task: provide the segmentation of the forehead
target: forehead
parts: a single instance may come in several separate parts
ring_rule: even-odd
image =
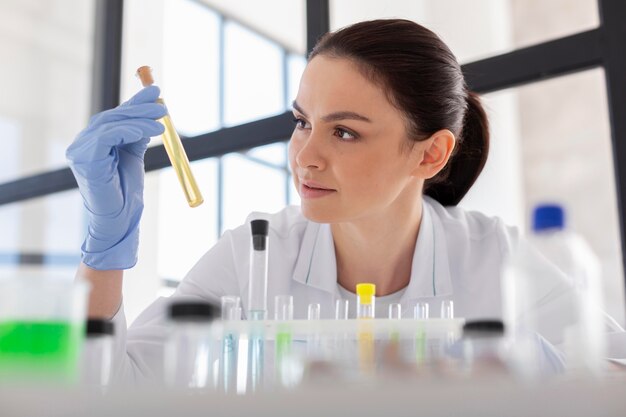
[[[322,55],[318,55],[308,63],[302,77],[296,101],[307,110],[315,111],[314,106],[323,106],[325,111],[342,110],[360,111],[365,112],[374,110],[379,111],[393,111],[382,88],[364,76],[364,75],[352,61],[342,58],[333,58]]]

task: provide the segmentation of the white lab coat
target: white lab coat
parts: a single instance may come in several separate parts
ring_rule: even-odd
[[[299,207],[290,206],[274,215],[251,213],[246,224],[224,234],[217,244],[206,253],[189,272],[171,297],[158,299],[141,314],[127,331],[123,308],[114,317],[117,332],[115,340],[114,373],[124,380],[158,378],[161,372],[163,344],[167,334],[166,307],[172,301],[183,298],[208,300],[218,305],[222,295],[240,295],[245,315],[247,310],[250,237],[249,221],[256,218],[269,219],[269,269],[268,298],[269,318],[273,315],[272,301],[277,294],[293,294],[295,319],[306,318],[306,310],[309,303],[321,303],[321,318],[330,318],[334,312],[334,301],[340,297],[336,280],[336,262],[330,225],[311,222],[301,214]],[[455,316],[468,319],[501,318],[500,270],[503,259],[517,244],[519,237],[517,229],[506,226],[500,219],[454,207],[444,207],[433,199],[424,196],[423,216],[413,258],[410,282],[400,301],[406,316],[411,316],[416,301],[428,301],[431,306],[431,317],[439,317],[439,307],[442,300],[454,300]]]

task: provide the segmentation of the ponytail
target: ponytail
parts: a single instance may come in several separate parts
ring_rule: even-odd
[[[443,205],[457,205],[474,183],[485,166],[489,150],[489,126],[487,116],[483,108],[479,96],[475,93],[468,90],[467,101],[467,108],[464,119],[461,134],[457,139],[455,150],[446,167],[436,176],[426,182],[424,194],[433,198]]]

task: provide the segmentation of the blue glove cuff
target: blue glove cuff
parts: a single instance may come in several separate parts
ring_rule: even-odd
[[[109,248],[102,250],[98,250],[98,246],[106,245],[107,242],[97,240],[89,232],[81,247],[82,255],[82,262],[91,268],[97,270],[118,270],[129,269],[135,266],[137,262],[137,250],[139,243],[139,227],[134,227],[128,232],[124,238]]]

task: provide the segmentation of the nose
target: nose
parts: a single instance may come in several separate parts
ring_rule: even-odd
[[[295,156],[295,161],[298,167],[311,169],[322,170],[326,168],[326,159],[324,156],[323,139],[312,130],[310,134],[305,137],[304,136],[291,138],[290,145]]]

